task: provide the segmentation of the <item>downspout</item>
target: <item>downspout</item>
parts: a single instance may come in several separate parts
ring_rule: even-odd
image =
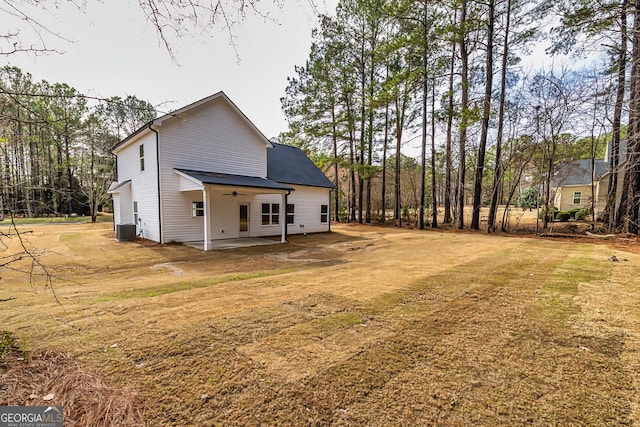
[[[156,152],[157,174],[157,196],[158,202],[159,236],[159,243],[163,244],[162,225],[161,202],[160,179],[160,169],[159,146],[159,134],[156,130],[152,128],[153,122],[149,122],[148,128],[155,133],[156,137]]]
[[[338,191],[334,188],[330,190],[329,194],[328,205],[327,204],[328,211],[327,215],[328,227],[328,232],[331,232],[331,214],[330,216],[331,208],[331,202],[332,198],[331,195],[333,191]]]
[[[284,216],[284,242],[282,243],[289,243],[288,238],[288,232],[287,211],[288,197],[291,193],[291,190],[288,190],[286,194],[284,199],[285,203],[284,210],[285,215]]]
[[[111,154],[114,157],[115,161],[115,181],[118,182],[118,157],[112,151]],[[112,209],[112,217],[113,228],[114,232],[116,232],[115,213],[115,209]],[[112,208],[113,208],[113,195],[111,195],[112,204]]]

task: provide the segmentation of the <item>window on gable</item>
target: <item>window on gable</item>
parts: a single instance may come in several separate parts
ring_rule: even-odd
[[[195,201],[193,202],[192,203],[192,217],[203,217],[204,215],[204,203],[200,201]]]
[[[287,224],[294,224],[295,218],[294,213],[295,215],[295,208],[294,204],[287,204],[286,207],[286,216]]]
[[[321,206],[321,217],[320,219],[321,223],[327,223],[328,221],[328,205],[324,204],[322,205]]]
[[[276,204],[262,203],[262,225],[275,225],[279,224],[279,211],[280,205]]]
[[[580,204],[581,202],[581,197],[582,193],[578,191],[577,191],[573,193],[573,204]]]
[[[144,151],[144,144],[141,144],[139,147],[139,153],[140,167],[140,171],[144,171],[145,170]]]

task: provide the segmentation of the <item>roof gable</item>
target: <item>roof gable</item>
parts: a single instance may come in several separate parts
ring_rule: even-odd
[[[598,179],[608,171],[609,164],[603,160],[597,159],[595,161],[595,177],[592,176],[591,165],[591,159],[582,159],[561,163],[558,167],[554,175],[552,187],[557,187],[573,185],[591,185],[594,179]]]
[[[627,139],[620,139],[618,146],[618,164],[620,165],[626,161],[627,153]],[[612,140],[608,140],[607,143],[604,159],[605,162],[609,162],[612,148]]]
[[[187,115],[193,110],[209,103],[221,100],[232,110],[238,114],[247,125],[251,129],[257,134],[267,147],[272,147],[271,142],[239,108],[228,97],[223,91],[221,91],[207,97],[201,99],[186,106],[156,118],[148,122],[137,130],[112,147],[112,152],[120,149],[129,142],[135,140],[137,137],[150,132],[152,126],[156,128],[160,127],[164,121],[175,118]]]
[[[328,188],[334,188],[334,185],[326,176],[307,156],[303,151],[296,147],[275,143],[273,143],[273,148],[267,150],[267,178],[281,183],[303,185]]]

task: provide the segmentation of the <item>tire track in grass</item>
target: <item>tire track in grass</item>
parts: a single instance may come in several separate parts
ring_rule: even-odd
[[[604,274],[595,267],[581,268],[581,260],[593,261],[591,256],[583,257],[572,250],[561,263],[549,271],[549,277],[537,282],[537,289],[529,286],[498,290],[495,295],[484,295],[478,301],[475,312],[468,312],[469,318],[456,324],[445,337],[433,347],[434,359],[416,364],[415,371],[403,373],[386,387],[387,394],[379,393],[370,399],[386,408],[375,415],[379,418],[367,419],[369,425],[384,425],[396,417],[415,423],[447,425],[510,425],[537,424],[626,425],[628,421],[628,398],[631,394],[616,353],[591,353],[580,348],[585,342],[585,336],[575,336],[571,329],[572,317],[580,311],[569,303],[548,306],[548,313],[544,313],[545,292],[562,293],[562,298],[572,299],[575,294],[577,281],[597,280]],[[407,386],[428,378],[423,388]],[[399,394],[410,397],[400,401],[388,398]],[[529,316],[532,308],[538,310],[537,317]],[[577,271],[579,277],[562,277]],[[425,417],[424,408],[432,413]],[[367,412],[354,410],[355,415]]]
[[[530,315],[530,309],[538,310],[548,291],[575,296],[574,282],[596,280],[602,273],[597,269],[582,265],[592,256],[561,245],[548,245],[546,254],[531,252],[524,257],[510,258],[509,251],[457,267],[455,275],[438,275],[413,285],[408,289],[359,308],[361,312],[381,323],[393,334],[374,343],[348,359],[335,364],[313,376],[286,385],[269,377],[261,396],[249,395],[237,402],[247,411],[230,417],[215,417],[216,422],[242,422],[248,420],[265,423],[319,425],[397,425],[400,419],[404,425],[493,425],[573,423],[619,425],[628,425],[629,404],[627,395],[631,389],[615,353],[587,352],[579,348],[586,338],[573,336],[567,323],[578,311],[570,305],[550,306],[547,316],[540,312],[549,329],[543,331],[540,319]],[[559,316],[558,309],[570,312]],[[580,274],[570,279],[571,272]]]
[[[273,381],[273,394],[269,399],[253,401],[253,397],[248,396],[244,407],[252,408],[252,419],[264,422],[324,424],[339,421],[358,424],[357,420],[349,418],[350,408],[362,405],[357,413],[372,414],[370,421],[381,415],[377,403],[367,404],[367,398],[381,391],[395,379],[426,360],[431,360],[440,358],[438,344],[446,340],[449,335],[456,334],[457,327],[485,314],[479,311],[479,302],[484,301],[483,309],[504,297],[504,289],[526,281],[530,282],[524,291],[531,299],[541,282],[531,282],[531,257],[519,257],[515,262],[508,256],[511,249],[467,264],[458,266],[455,279],[447,274],[433,276],[404,290],[373,301],[361,308],[361,312],[392,332],[388,338],[383,338],[349,358],[333,365],[315,375],[288,385]],[[542,259],[536,259],[535,267],[558,265],[561,261],[547,256]],[[222,422],[242,422],[238,419],[217,418]],[[492,266],[491,271],[485,269],[489,262]],[[478,278],[478,271],[485,271],[482,276]],[[511,273],[505,283],[506,272]]]

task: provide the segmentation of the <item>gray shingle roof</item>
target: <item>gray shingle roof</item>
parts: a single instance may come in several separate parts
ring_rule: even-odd
[[[108,193],[117,192],[117,190],[131,183],[131,179],[118,183],[116,182],[112,182],[108,190],[107,191]]]
[[[281,183],[271,180],[258,177],[237,175],[212,172],[188,170],[186,169],[175,169],[180,172],[193,178],[205,184],[211,184],[233,186],[257,188],[281,190],[291,190],[291,187]]]
[[[273,148],[267,149],[267,178],[281,183],[296,185],[304,185],[328,188],[334,188],[334,185],[326,176],[306,155],[303,151],[296,147],[275,143],[273,143]]]
[[[589,185],[593,182],[591,171],[591,159],[581,159],[562,163],[558,166],[554,175],[552,187],[556,187],[572,185]],[[598,178],[609,171],[609,163],[599,159],[595,159],[595,177]]]

